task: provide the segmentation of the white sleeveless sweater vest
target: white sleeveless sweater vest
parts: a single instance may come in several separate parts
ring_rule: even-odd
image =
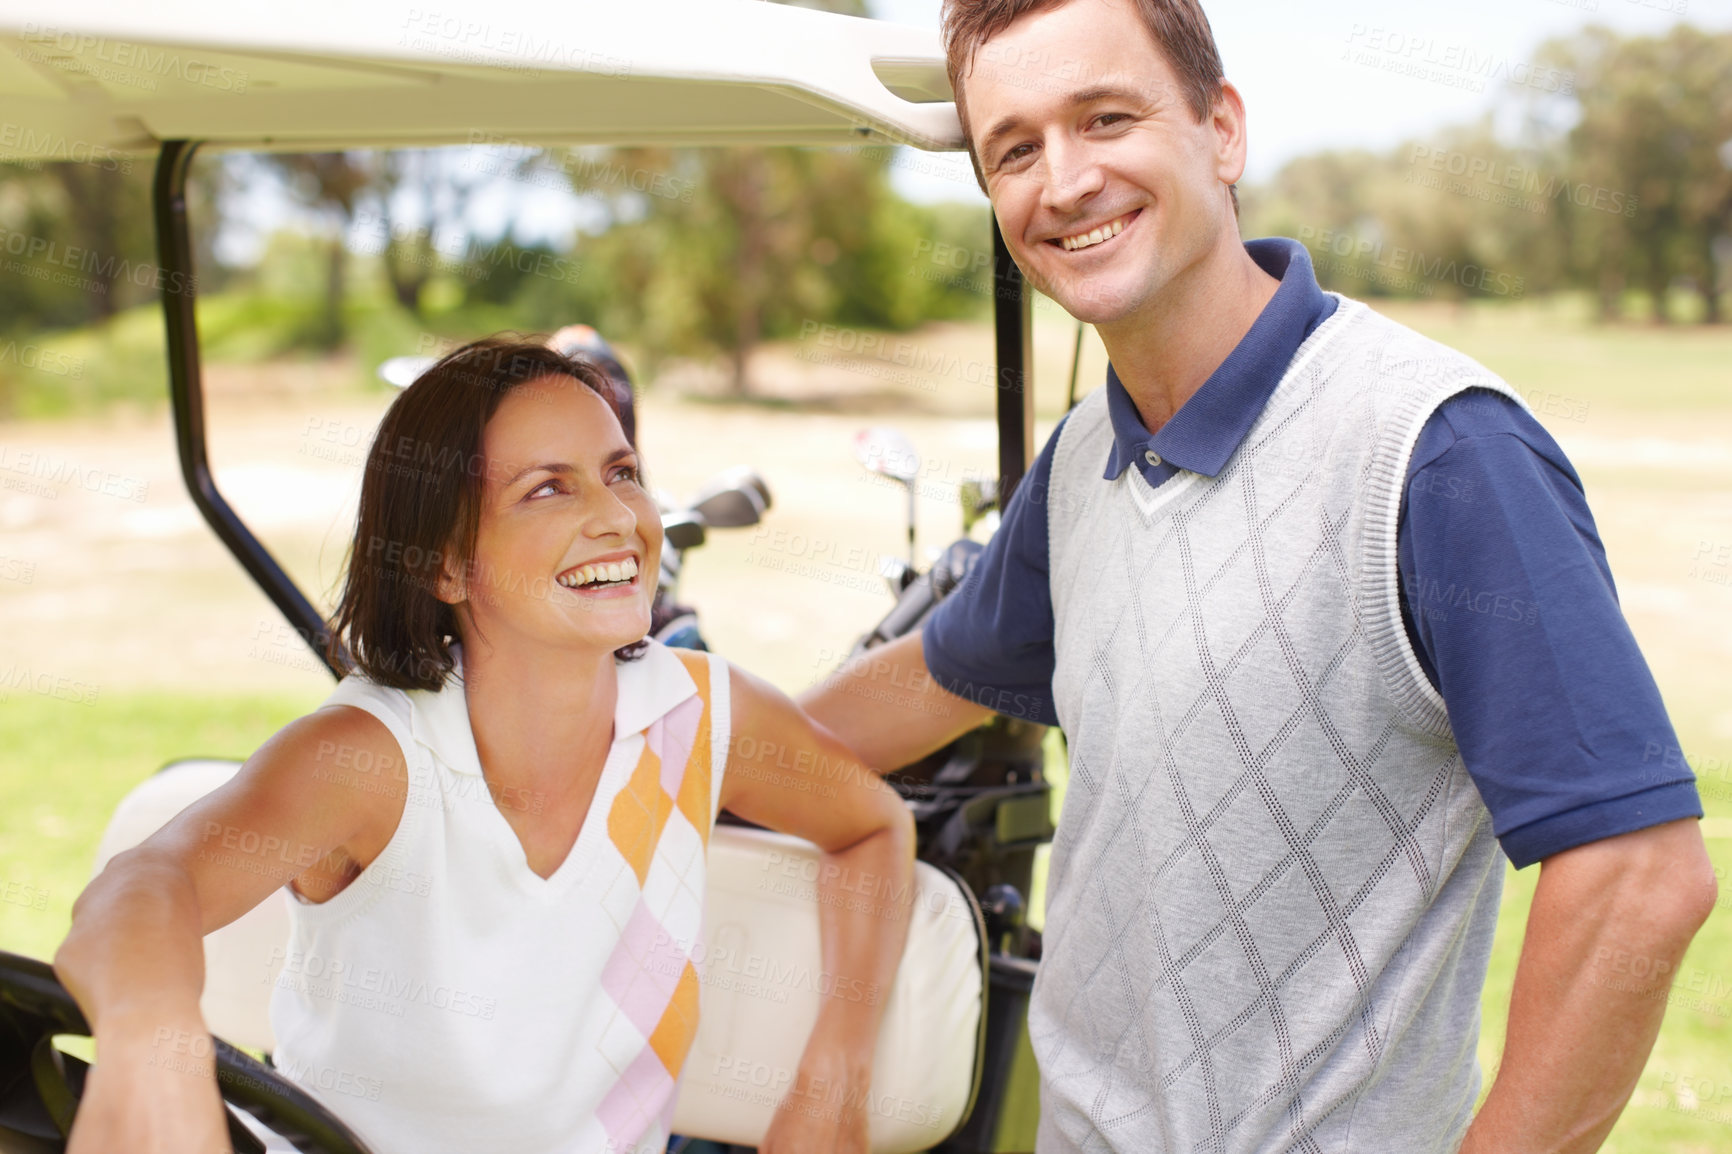
[[[1301,347],[1268,405],[1219,477],[1183,473],[1153,490],[1135,468],[1103,482],[1112,433],[1102,389],[1072,412],[1055,450],[1050,499],[1050,579],[1056,630],[1055,704],[1071,746],[1070,782],[1051,860],[1046,948],[1031,1004],[1031,1034],[1042,1073],[1040,1152],[1454,1151],[1476,1098],[1479,998],[1498,906],[1503,860],[1482,802],[1457,753],[1444,707],[1409,649],[1397,596],[1397,520],[1408,460],[1424,423],[1444,400],[1468,388],[1509,389],[1481,366],[1348,300]]]
[[[546,880],[533,873],[501,807],[534,808],[535,796],[490,790],[476,754],[460,675],[436,692],[386,689],[352,675],[326,702],[364,708],[392,731],[408,765],[410,792],[398,828],[384,851],[345,890],[322,904],[294,902],[293,933],[270,1005],[278,1066],[349,1124],[377,1154],[594,1154],[647,1154],[665,1149],[678,1071],[696,1032],[705,850],[719,801],[728,744],[729,688],[727,664],[706,654],[679,654],[653,642],[641,660],[620,664],[613,742],[583,828],[567,859]],[[318,767],[360,789],[385,788],[378,769],[337,752]]]

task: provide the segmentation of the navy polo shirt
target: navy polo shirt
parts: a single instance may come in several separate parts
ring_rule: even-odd
[[[1506,854],[1519,868],[1575,846],[1704,812],[1656,685],[1622,614],[1610,571],[1579,478],[1557,445],[1529,413],[1501,394],[1475,389],[1446,401],[1424,426],[1409,466],[1398,531],[1398,558],[1406,631],[1424,672],[1443,697],[1465,766],[1477,784]],[[963,585],[940,605],[923,629],[925,659],[939,685],[985,704],[1053,725],[1054,622],[1048,579],[1047,503],[1040,498],[1050,481],[1055,431],[1004,513],[1002,524]],[[1242,443],[1304,339],[1336,310],[1337,299],[1319,290],[1306,249],[1295,241],[1273,238],[1245,245],[1254,261],[1282,283],[1249,332],[1208,380],[1155,435],[1150,434],[1111,367],[1105,385],[1114,441],[1102,475],[1109,482],[1134,466],[1155,487],[1184,470],[1215,477]]]

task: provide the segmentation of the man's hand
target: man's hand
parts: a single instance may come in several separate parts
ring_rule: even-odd
[[[1544,860],[1513,989],[1504,1057],[1492,1087],[1461,1148],[1461,1154],[1591,1154],[1600,1147],[1632,1093],[1661,1025],[1671,981],[1691,940],[1713,908],[1718,889],[1696,820],[1673,822],[1578,847]]]

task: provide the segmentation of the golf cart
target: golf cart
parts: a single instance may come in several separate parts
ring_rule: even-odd
[[[0,149],[6,159],[53,159],[69,142],[156,157],[153,197],[172,409],[182,474],[195,506],[234,557],[336,678],[346,669],[326,654],[326,620],[225,499],[208,462],[187,179],[195,154],[223,150],[303,151],[456,145],[487,138],[554,146],[595,144],[961,147],[937,37],[923,30],[744,0],[547,5],[508,0],[392,10],[314,0],[291,6],[92,2],[75,9],[29,0],[0,15],[0,74],[10,118],[31,127]],[[1038,1102],[1025,1014],[1038,946],[1020,921],[1033,847],[1051,836],[1039,768],[983,784],[970,774],[998,737],[973,735],[974,762],[941,759],[895,776],[922,821],[921,861],[909,950],[887,1006],[870,1110],[875,1151],[1032,1151]],[[206,1021],[220,1040],[215,1056],[236,1150],[366,1151],[328,1103],[244,1051],[271,1051],[265,1007],[286,932],[286,908],[272,900],[207,938]],[[777,1003],[706,982],[699,1035],[682,1081],[674,1128],[680,1135],[748,1146],[762,1133],[817,1008],[815,989]],[[0,1152],[62,1150],[86,1067],[52,1041],[89,1028],[45,962],[0,954]],[[706,919],[747,934],[752,953],[786,967],[818,963],[813,891],[765,895],[760,869],[768,854],[798,864],[812,848],[757,830],[730,826],[713,840]],[[994,229],[998,502],[1009,499],[1033,451],[1029,293]],[[232,762],[179,762],[154,775],[123,803],[102,843],[101,860],[135,843],[236,771]],[[927,608],[966,571],[967,551],[951,551],[931,575],[909,574],[903,588]],[[918,624],[904,597],[895,629]]]

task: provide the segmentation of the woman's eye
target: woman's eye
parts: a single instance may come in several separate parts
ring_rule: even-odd
[[[548,494],[559,492],[559,485],[557,481],[549,480],[537,486],[528,493],[526,497],[533,498]]]
[[[625,480],[634,483],[640,483],[640,474],[638,468],[631,466],[623,466],[616,470],[614,475],[616,480]]]

